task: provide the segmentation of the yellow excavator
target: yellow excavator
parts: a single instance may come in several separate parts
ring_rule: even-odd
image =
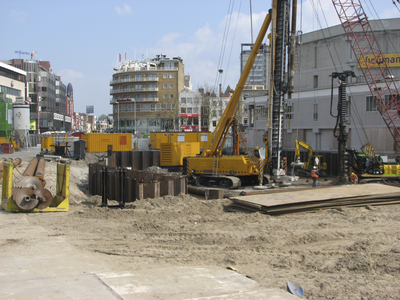
[[[188,177],[189,182],[194,182],[198,185],[205,186],[213,186],[231,188],[238,188],[243,185],[252,184],[264,184],[268,182],[268,178],[265,174],[266,148],[254,148],[253,159],[248,155],[243,155],[238,153],[231,155],[223,155],[222,152],[226,139],[230,129],[235,130],[235,117],[241,95],[245,84],[268,28],[271,22],[272,11],[270,10],[265,19],[241,76],[229,102],[204,150],[200,155],[193,157],[186,157],[183,162],[184,166],[184,172]]]
[[[294,162],[290,165],[296,169],[302,169],[306,171],[307,172],[311,172],[312,169],[315,165],[321,174],[322,174],[326,173],[327,169],[327,163],[323,162],[323,155],[313,155],[313,150],[311,146],[304,142],[297,139],[295,139],[295,162]],[[308,158],[306,162],[301,162],[300,153],[300,147],[301,147],[305,148],[308,152]]]

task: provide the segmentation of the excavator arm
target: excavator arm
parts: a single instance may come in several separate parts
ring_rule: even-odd
[[[265,19],[258,36],[256,41],[251,52],[248,60],[242,73],[238,83],[228,104],[215,129],[212,135],[210,140],[205,149],[200,156],[205,157],[220,156],[222,152],[222,149],[225,143],[226,137],[233,121],[235,117],[236,112],[243,89],[254,62],[258,53],[263,40],[266,34],[268,28],[271,22],[271,9]]]
[[[299,142],[296,138],[295,141],[295,145],[296,151],[295,149],[296,160],[300,160],[300,146],[306,149],[309,153],[309,157],[311,157],[313,155],[313,151],[311,145],[310,147],[307,143],[300,141]]]

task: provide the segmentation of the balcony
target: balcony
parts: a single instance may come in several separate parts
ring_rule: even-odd
[[[158,82],[159,80],[159,78],[157,77],[144,77],[140,78],[129,78],[113,80],[110,81],[110,85],[112,85],[120,83],[139,82]]]
[[[137,88],[119,89],[110,89],[110,95],[112,95],[120,93],[128,93],[133,92],[131,93],[140,92],[156,92],[158,91],[158,87],[154,88]]]
[[[136,67],[128,68],[114,68],[114,74],[125,73],[129,73],[134,72],[139,73],[137,72],[154,71],[178,71],[178,67],[165,67],[149,66],[151,67],[134,68]]]
[[[137,99],[129,98],[125,98],[111,99],[110,102],[111,105],[116,104],[125,104],[132,103],[137,102],[135,103],[144,102],[154,102],[152,103],[158,102],[158,97],[156,98],[145,98]]]

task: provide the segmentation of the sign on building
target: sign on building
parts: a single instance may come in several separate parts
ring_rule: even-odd
[[[370,68],[378,68],[380,64],[384,61],[385,61],[388,67],[400,67],[400,60],[399,53],[393,53],[389,54],[383,54],[382,56],[378,55],[376,56],[373,54],[364,55],[364,60],[362,55],[359,55],[358,59],[359,63],[359,68],[367,68],[367,66]]]
[[[86,113],[89,114],[93,114],[94,112],[94,106],[92,105],[87,105],[86,108]]]

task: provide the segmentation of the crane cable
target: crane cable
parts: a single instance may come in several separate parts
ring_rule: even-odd
[[[229,68],[231,56],[232,56],[232,51],[234,47],[233,47],[236,34],[237,27],[238,25],[239,17],[240,9],[241,11],[242,0],[241,0],[239,5],[238,14],[236,21],[236,23],[233,35],[231,47],[228,60],[225,74],[225,78],[223,84],[223,86],[226,86],[226,81]]]
[[[227,42],[230,24],[230,20],[231,20],[234,1],[235,0],[230,0],[230,2],[228,8],[228,14],[225,23],[225,27],[223,36],[222,41],[220,53],[217,70],[214,87],[214,93],[216,89],[218,82],[218,78],[221,74],[220,70],[222,70],[222,66],[224,57],[225,50]]]

